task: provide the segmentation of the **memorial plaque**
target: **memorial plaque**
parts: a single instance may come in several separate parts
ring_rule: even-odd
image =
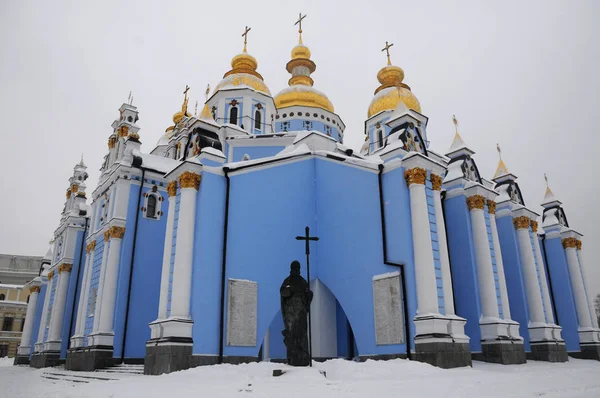
[[[403,297],[401,289],[400,276],[399,272],[373,276],[373,297],[376,345],[400,344],[404,343],[404,336]]]
[[[228,279],[227,334],[226,338],[228,346],[256,346],[257,316],[257,282],[244,280]]]

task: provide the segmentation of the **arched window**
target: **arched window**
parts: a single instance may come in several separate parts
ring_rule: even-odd
[[[262,123],[261,118],[261,112],[258,110],[256,110],[255,113],[255,124],[254,128],[260,131]]]
[[[378,145],[376,146],[381,147],[383,147],[384,142],[383,141],[383,135],[382,130],[378,130],[377,135]]]
[[[149,195],[148,198],[147,204],[146,217],[151,218],[156,218],[156,208],[157,200],[155,195]]]
[[[0,294],[0,300],[5,300],[5,295],[4,294]]]
[[[238,113],[238,108],[234,106],[230,108],[229,117],[229,123],[237,125]]]

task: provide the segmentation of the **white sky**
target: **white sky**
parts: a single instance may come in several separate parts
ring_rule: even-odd
[[[94,188],[113,120],[118,116],[118,109],[132,90],[140,115],[142,150],[150,151],[181,105],[185,84],[191,86],[190,112],[196,100],[203,102],[206,83],[214,87],[229,68],[230,59],[242,50],[241,34],[246,25],[252,26],[247,50],[258,59],[259,69],[274,95],[286,86],[289,76],[284,67],[297,40],[296,21],[299,10],[309,15],[303,23],[304,39],[318,68],[313,75],[315,87],[327,94],[346,125],[345,143],[358,151],[363,141],[363,123],[377,83],[376,73],[387,62],[381,50],[387,41],[393,42],[391,62],[404,68],[406,79],[430,120],[428,128],[431,149],[445,153],[453,137],[452,113],[457,115],[462,137],[473,150],[481,175],[491,179],[497,164],[496,141],[501,145],[508,170],[517,175],[527,206],[539,212],[545,188],[543,173],[547,172],[553,192],[563,201],[571,227],[584,234],[584,247],[590,295],[600,291],[600,271],[596,263],[599,237],[597,204],[598,183],[593,171],[600,169],[597,113],[600,108],[600,23],[600,2],[594,1],[388,1],[344,2],[306,1],[213,1],[176,2],[140,1],[53,2],[4,0],[0,4],[0,97],[2,190],[0,204],[5,216],[0,231],[0,253],[43,255],[59,220],[71,171],[83,152],[89,170],[88,193]]]

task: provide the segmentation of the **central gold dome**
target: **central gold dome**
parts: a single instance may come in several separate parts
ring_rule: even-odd
[[[214,92],[225,89],[238,88],[245,86],[250,88],[258,92],[271,96],[271,93],[268,87],[265,83],[262,76],[257,72],[258,62],[253,56],[247,53],[245,47],[243,52],[233,57],[231,64],[232,69],[223,75],[223,79],[216,85]]]

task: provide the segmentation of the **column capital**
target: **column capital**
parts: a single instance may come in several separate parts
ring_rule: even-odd
[[[582,249],[582,242],[581,240],[577,240],[576,244],[577,250],[581,251]]]
[[[417,184],[424,185],[426,180],[427,174],[427,170],[418,167],[414,167],[414,168],[406,170],[404,174],[408,187],[413,184]]]
[[[538,222],[534,220],[530,220],[530,224],[531,228],[534,233],[537,233],[538,229]]]
[[[60,265],[59,264],[58,271],[59,275],[60,273],[65,272],[70,273],[72,269],[72,264],[64,263]]]
[[[166,187],[168,194],[169,198],[170,197],[176,196],[177,192],[177,181],[173,180],[174,181],[169,182]]]
[[[488,199],[486,203],[487,203],[488,209],[488,213],[491,214],[495,214],[496,212],[496,202],[493,200]]]
[[[432,187],[433,190],[437,191],[441,190],[443,180],[441,176],[431,173],[431,177]]]
[[[69,199],[71,195],[71,190],[69,187],[66,191],[66,199]]]
[[[104,240],[105,242],[109,241],[110,237],[110,229],[108,229],[104,232],[103,237],[104,235]]]
[[[572,237],[570,237],[562,239],[561,243],[562,243],[564,249],[573,248],[577,248],[577,239]]]
[[[108,148],[110,149],[114,148],[116,139],[115,138],[114,136],[113,136],[109,138],[108,143]]]
[[[106,232],[109,232],[109,238],[112,239],[122,239],[124,235],[125,231],[125,227],[113,226]]]
[[[88,254],[93,251],[95,250],[96,242],[95,240],[94,240],[87,245],[86,246],[86,251]]]
[[[53,279],[54,274],[54,270],[52,271],[50,271],[47,276],[48,276],[49,281],[50,280]]]
[[[476,209],[480,209],[483,210],[485,206],[485,197],[481,195],[472,195],[474,196],[467,197],[466,202],[467,200],[467,204],[469,211]]]
[[[192,172],[186,171],[179,176],[178,180],[181,188],[192,188],[198,191],[201,178],[202,177],[198,174]]]
[[[39,286],[31,286],[29,289],[30,293],[39,293],[41,289],[41,287]]]
[[[528,229],[530,225],[530,219],[526,216],[521,216],[513,218],[513,222],[515,229]]]

